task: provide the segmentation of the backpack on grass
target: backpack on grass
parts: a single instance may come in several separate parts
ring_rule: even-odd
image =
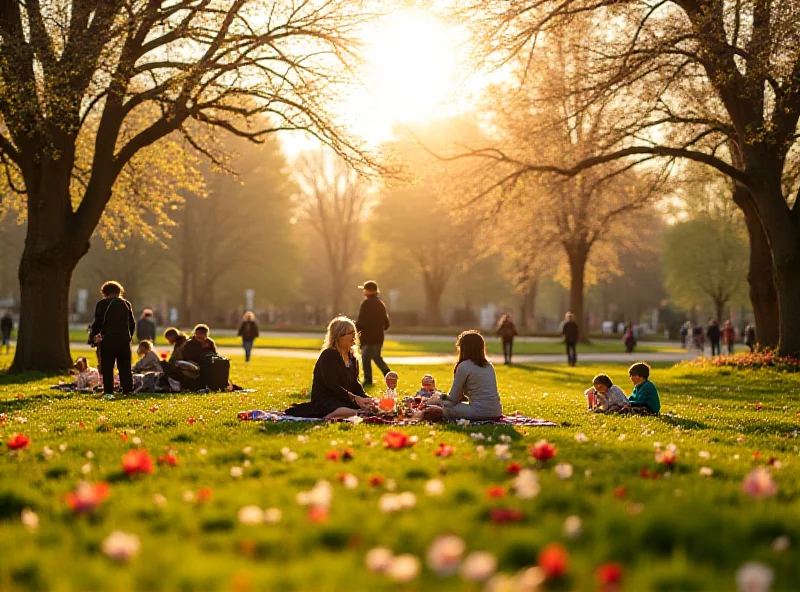
[[[230,360],[215,354],[206,354],[203,358],[200,369],[200,377],[205,387],[211,390],[225,390],[229,389]]]

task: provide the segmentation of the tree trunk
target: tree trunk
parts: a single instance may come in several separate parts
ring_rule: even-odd
[[[570,311],[573,316],[573,320],[578,324],[579,330],[579,341],[582,343],[589,343],[588,335],[584,315],[584,293],[585,269],[588,256],[588,248],[584,243],[577,244],[565,245],[568,257],[570,269]]]
[[[439,286],[429,280],[425,280],[425,286],[426,308],[425,320],[427,327],[441,327],[443,324],[440,309],[440,303],[443,290],[443,286]]]
[[[724,323],[725,313],[725,306],[726,302],[722,301],[715,300],[714,302],[717,322],[721,325]]]
[[[538,278],[529,283],[527,288],[523,294],[520,310],[520,327],[532,330],[536,330],[536,320],[535,316],[536,310],[536,300],[538,288]]]
[[[19,277],[21,293],[21,307],[17,346],[10,372],[40,371],[44,372],[67,371],[72,367],[68,329],[70,281],[76,262],[56,251],[45,256],[35,255],[27,245],[19,266]]]
[[[762,347],[773,348],[777,347],[779,340],[779,324],[778,301],[773,269],[772,256],[766,234],[749,190],[738,184],[734,189],[733,200],[743,212],[749,237],[750,253],[748,276],[749,295],[754,314],[758,341]]]

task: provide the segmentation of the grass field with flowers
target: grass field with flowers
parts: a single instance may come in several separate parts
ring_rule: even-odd
[[[421,590],[732,591],[795,591],[800,581],[800,494],[798,438],[800,375],[709,366],[654,367],[652,378],[662,395],[662,417],[620,417],[586,413],[583,392],[596,372],[605,371],[628,393],[631,388],[624,365],[497,367],[504,410],[551,420],[559,427],[424,425],[396,428],[362,424],[262,424],[237,420],[237,411],[282,408],[307,397],[313,362],[257,358],[248,365],[234,357],[233,381],[256,392],[195,395],[141,395],[112,401],[49,390],[53,378],[0,376],[0,590],[92,591]],[[415,391],[421,376],[431,369],[444,387],[453,369],[443,367],[402,367],[400,390]]]

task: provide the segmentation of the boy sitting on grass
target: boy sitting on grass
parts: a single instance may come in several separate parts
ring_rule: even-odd
[[[613,385],[611,378],[604,374],[599,374],[593,378],[593,386],[585,391],[588,402],[589,410],[600,413],[616,413],[630,410],[629,400],[619,386]]]
[[[661,406],[660,399],[656,387],[649,379],[650,373],[650,366],[643,362],[639,362],[632,365],[629,369],[629,375],[634,386],[633,392],[628,399],[633,413],[641,415],[659,415]]]

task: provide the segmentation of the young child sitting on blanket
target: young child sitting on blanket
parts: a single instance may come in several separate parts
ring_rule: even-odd
[[[614,385],[609,377],[604,374],[599,374],[593,378],[593,386],[585,391],[587,398],[589,410],[594,412],[605,413],[619,412],[631,408],[628,399],[624,393],[618,386]]]
[[[83,357],[78,357],[74,365],[74,368],[76,372],[76,388],[81,389],[91,389],[100,385],[101,380],[98,370],[89,365],[87,358]]]
[[[425,374],[422,379],[420,390],[414,395],[417,397],[422,397],[423,399],[427,399],[438,394],[436,386],[435,378],[430,374]]]
[[[643,362],[639,362],[632,365],[629,369],[629,375],[634,386],[633,392],[629,398],[632,412],[641,415],[659,415],[661,406],[659,395],[655,385],[649,380],[650,372],[650,366]]]
[[[399,380],[399,376],[397,372],[391,371],[385,375],[385,383],[388,389],[396,392]]]

